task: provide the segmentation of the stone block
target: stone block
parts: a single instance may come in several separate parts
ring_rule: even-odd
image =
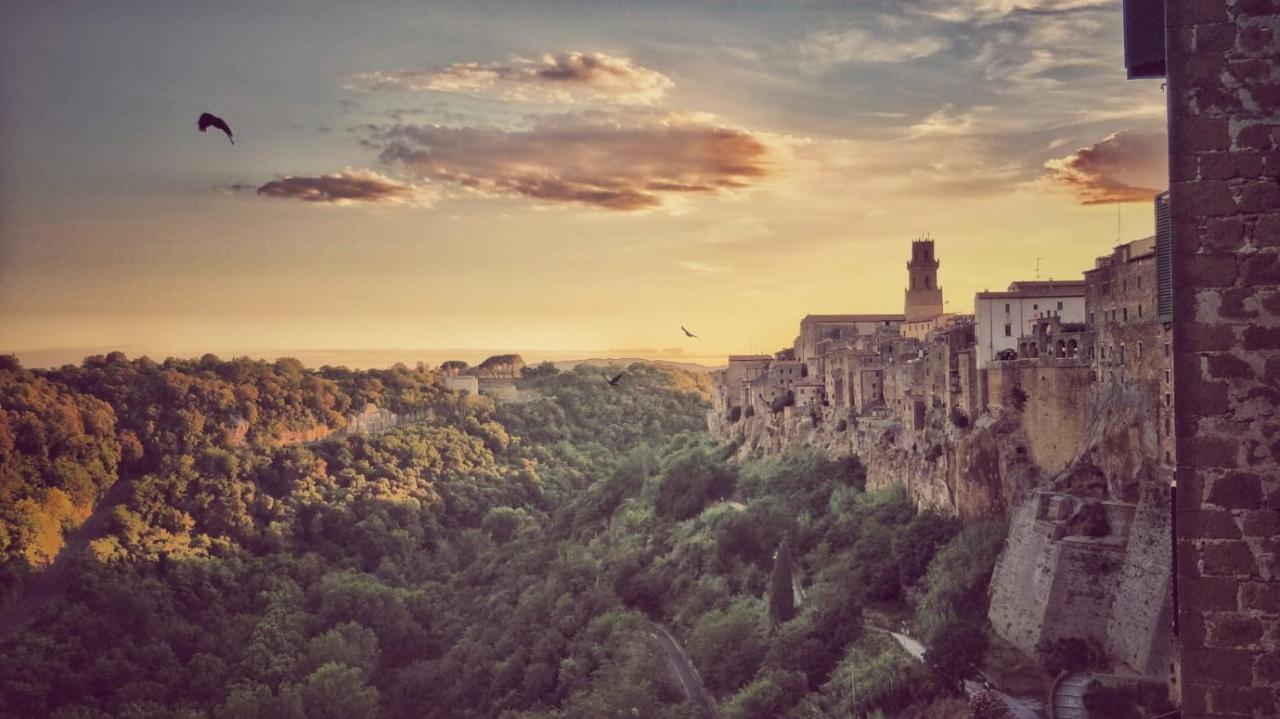
[[[1233,613],[1205,614],[1206,634],[1207,646],[1226,648],[1252,648],[1262,639],[1264,631],[1262,622],[1256,618],[1243,616]]]
[[[1204,574],[1209,575],[1258,575],[1258,564],[1253,552],[1246,542],[1233,540],[1221,540],[1205,544],[1201,551],[1201,556]]]
[[[1258,475],[1242,472],[1235,472],[1220,478],[1213,482],[1207,497],[1208,503],[1227,509],[1260,509],[1262,505],[1262,498],[1261,479]]]

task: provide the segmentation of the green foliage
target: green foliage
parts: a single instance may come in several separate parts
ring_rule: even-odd
[[[30,398],[24,427],[43,427],[43,446],[0,427],[0,444],[10,436],[21,480],[2,486],[45,501],[74,486],[93,486],[90,503],[122,476],[118,507],[102,511],[87,552],[68,559],[66,580],[25,632],[6,638],[0,650],[0,705],[13,717],[292,717],[337,716],[534,719],[645,716],[684,719],[702,716],[673,679],[654,621],[670,626],[729,717],[820,716],[819,709],[847,708],[847,675],[867,688],[857,711],[891,715],[918,696],[893,677],[924,685],[922,669],[861,628],[864,604],[899,608],[913,583],[953,613],[968,606],[958,583],[982,581],[982,561],[962,555],[984,545],[944,517],[919,513],[898,493],[864,493],[865,471],[856,459],[832,461],[815,452],[797,452],[734,466],[735,446],[712,446],[704,433],[708,378],[646,363],[633,365],[618,388],[604,385],[596,368],[527,367],[519,382],[545,399],[504,405],[445,392],[427,369],[306,371],[297,361],[132,360],[114,354],[48,373],[26,373],[0,360],[0,374],[14,374],[5,391]],[[317,427],[335,431],[369,402],[422,419],[388,432],[305,442]],[[802,578],[808,596],[788,610],[792,577]],[[111,470],[84,476],[90,454]],[[89,451],[59,466],[57,452]],[[83,513],[56,524],[59,533],[83,519]],[[84,408],[106,410],[102,417],[85,421]]]
[[[988,642],[984,629],[975,622],[952,620],[938,628],[930,639],[924,660],[930,671],[939,684],[955,693],[962,691],[962,681],[978,675],[984,663]]]
[[[726,609],[711,611],[701,617],[690,632],[688,652],[711,691],[722,694],[732,693],[750,681],[763,662],[768,646],[767,642],[768,626],[762,604],[756,601],[740,600]]]
[[[728,719],[770,719],[781,716],[804,695],[807,688],[805,677],[800,673],[771,669],[760,672],[756,679],[744,687],[721,706],[721,713]]]
[[[987,607],[987,589],[995,562],[1003,546],[1008,527],[1004,520],[993,519],[968,524],[938,551],[929,564],[924,580],[926,592],[916,611],[917,623],[927,641],[939,628],[957,618],[970,618],[975,620],[985,616]]]
[[[676,452],[666,458],[663,463],[661,478],[655,502],[655,509],[658,515],[680,520],[692,518],[701,512],[710,502],[728,497],[733,488],[734,478],[728,468],[714,457],[709,446],[699,443]]]

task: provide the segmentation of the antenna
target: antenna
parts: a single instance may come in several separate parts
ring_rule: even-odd
[[[1117,244],[1122,243],[1122,212],[1121,214],[1122,203],[1118,202],[1116,203],[1117,211]]]
[[[1045,258],[1041,257],[1036,258],[1035,274],[1035,278],[1038,282],[1040,279],[1040,263]]]

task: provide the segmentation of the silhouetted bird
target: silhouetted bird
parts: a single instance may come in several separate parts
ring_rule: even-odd
[[[697,335],[691,333],[688,329],[681,325],[682,330],[687,337],[693,338],[697,338]]]
[[[617,387],[620,381],[623,377],[625,373],[619,373],[611,379],[607,375],[603,375],[604,379],[610,386]]]
[[[198,120],[198,128],[201,132],[205,132],[210,126],[224,131],[233,145],[234,141],[232,131],[227,123],[222,119],[216,116],[206,112],[201,114]]]

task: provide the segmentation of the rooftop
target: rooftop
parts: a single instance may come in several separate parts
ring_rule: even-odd
[[[763,354],[756,354],[752,355],[728,355],[728,362],[754,361],[773,361],[773,355]]]
[[[810,314],[803,317],[802,324],[812,322],[878,322],[895,321],[902,322],[906,316],[902,314]]]
[[[976,293],[976,299],[1012,299],[1046,297],[1083,297],[1085,293],[1085,280],[1017,281],[1011,283],[1008,290],[1000,292],[984,291]]]

